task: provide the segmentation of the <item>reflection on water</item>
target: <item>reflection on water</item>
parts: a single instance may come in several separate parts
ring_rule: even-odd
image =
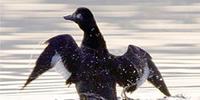
[[[192,96],[199,96],[200,90],[200,43],[200,2],[196,0],[153,0],[154,2],[147,0],[103,0],[99,1],[95,0],[80,1],[68,0],[4,0],[0,5],[1,24],[0,35],[0,95],[21,95],[45,94],[64,95],[73,98],[78,98],[73,84],[68,88],[65,86],[64,81],[61,76],[60,76],[52,70],[46,73],[37,80],[28,86],[26,90],[18,92],[21,87],[27,78],[34,65],[35,60],[46,45],[42,45],[42,42],[53,36],[60,34],[71,34],[76,40],[80,44],[82,37],[82,32],[77,25],[69,21],[65,21],[62,16],[72,13],[77,7],[84,6],[90,8],[94,13],[99,26],[107,42],[110,52],[119,55],[126,51],[128,44],[133,44],[143,48],[150,52],[163,75],[173,95],[174,94],[183,93]],[[157,90],[147,83],[145,83],[141,88],[131,95],[135,97],[142,97],[142,95],[161,96]],[[118,95],[120,95],[121,88],[117,88],[119,92]]]

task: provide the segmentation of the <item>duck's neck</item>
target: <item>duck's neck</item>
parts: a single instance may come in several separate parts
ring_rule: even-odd
[[[99,30],[98,25],[97,27],[96,23],[92,25],[88,25],[88,27],[84,29],[84,35],[83,39],[82,44],[83,47],[87,47],[93,49],[104,49],[108,48],[106,46],[106,44],[102,35],[100,31]]]

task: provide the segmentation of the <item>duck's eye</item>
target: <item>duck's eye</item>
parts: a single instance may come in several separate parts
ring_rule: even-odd
[[[77,14],[76,17],[77,19],[81,19],[82,20],[83,18],[82,14]]]

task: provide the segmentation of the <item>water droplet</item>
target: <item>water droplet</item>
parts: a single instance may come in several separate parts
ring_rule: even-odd
[[[98,37],[100,34],[101,33],[97,33],[96,36]]]
[[[158,80],[163,81],[163,79],[161,78]]]
[[[94,31],[95,29],[96,28],[92,28],[91,31]]]
[[[159,79],[159,76],[157,74],[156,79]]]

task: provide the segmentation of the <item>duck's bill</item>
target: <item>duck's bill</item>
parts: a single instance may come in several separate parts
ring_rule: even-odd
[[[63,19],[68,20],[75,21],[76,23],[77,20],[75,16],[73,15],[68,15],[63,17],[65,18]]]

